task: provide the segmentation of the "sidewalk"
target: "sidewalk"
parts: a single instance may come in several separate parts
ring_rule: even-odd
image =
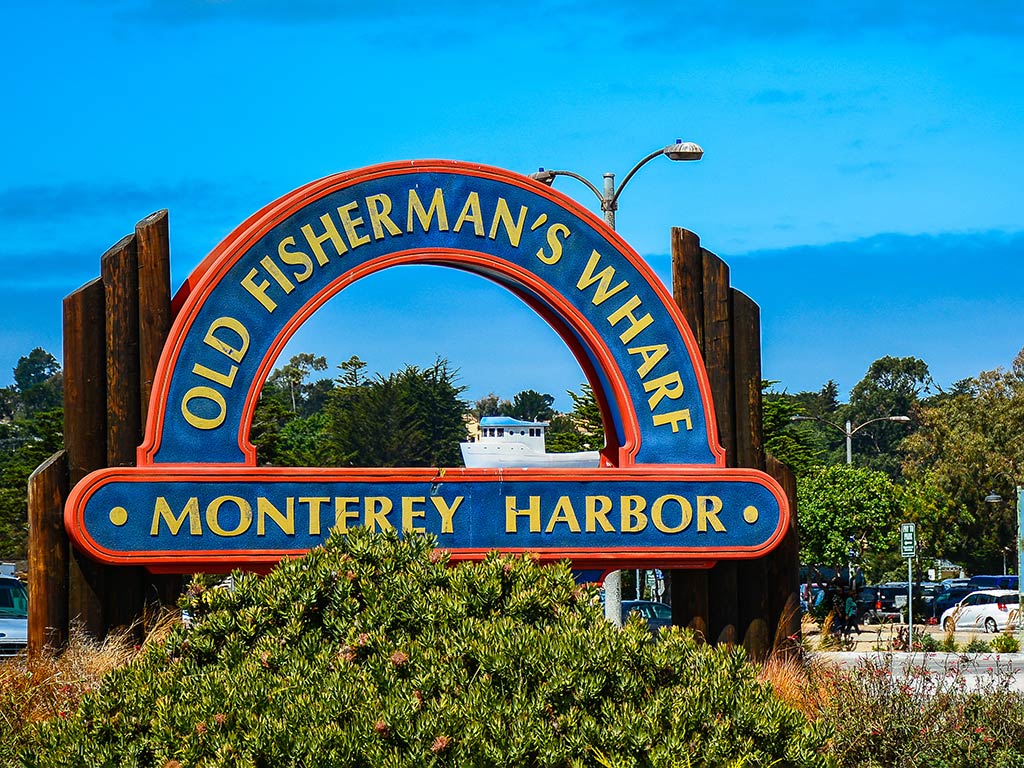
[[[898,630],[907,628],[905,624],[883,624],[879,625],[862,625],[860,634],[854,634],[855,644],[851,652],[864,653],[875,651],[882,652],[893,651],[892,642]],[[827,648],[822,647],[819,629],[816,624],[804,622],[802,629],[806,643],[812,652],[825,651],[837,651],[837,647]],[[978,639],[990,642],[996,635],[977,630],[954,632],[954,641],[961,649],[974,639]],[[938,625],[925,625],[915,624],[915,634],[923,631],[941,644],[946,640],[946,633]]]

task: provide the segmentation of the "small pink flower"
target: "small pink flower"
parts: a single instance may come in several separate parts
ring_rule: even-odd
[[[397,667],[405,664],[409,658],[407,654],[400,650],[396,650],[390,655],[390,660],[393,665]]]
[[[436,754],[445,750],[450,744],[450,738],[444,735],[440,735],[434,739],[430,749],[432,753]]]
[[[216,713],[213,718],[214,722],[219,726],[223,725],[226,720],[226,715],[222,713]]]
[[[195,725],[195,731],[199,734],[203,734],[207,732],[207,726],[205,722],[201,721]]]
[[[388,726],[386,722],[382,720],[379,720],[374,723],[373,729],[376,734],[382,738],[387,738],[389,734],[389,730]]]

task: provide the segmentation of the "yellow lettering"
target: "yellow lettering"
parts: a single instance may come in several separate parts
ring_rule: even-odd
[[[323,267],[330,260],[322,245],[327,239],[331,241],[338,256],[342,255],[348,251],[339,232],[329,213],[320,216],[320,220],[325,229],[324,235],[316,235],[311,225],[302,225],[301,230],[313,252],[318,264]]]
[[[393,508],[393,503],[389,497],[367,497],[363,500],[365,505],[364,512],[364,526],[374,530],[394,530],[394,526],[388,521],[388,516]]]
[[[682,409],[664,414],[657,414],[652,417],[652,421],[655,427],[670,423],[672,426],[672,432],[676,434],[679,430],[679,422],[684,422],[688,431],[693,429],[689,409]]]
[[[192,372],[202,377],[231,389],[238,368],[236,365],[231,365],[228,375],[220,373],[198,363],[193,366]]]
[[[413,525],[414,518],[423,518],[425,515],[425,509],[414,507],[415,504],[425,505],[426,501],[426,497],[419,497],[402,497],[402,531],[406,533],[414,532],[417,533],[425,533],[425,528],[421,527],[417,527]]]
[[[594,271],[601,258],[597,251],[593,250],[589,260],[580,278],[577,282],[577,289],[584,290],[595,282],[599,283],[591,300],[595,306],[599,305],[609,298],[628,286],[628,281],[623,281],[609,291],[611,282],[615,275],[614,267],[607,267],[595,276]]]
[[[559,498],[559,499],[545,529],[545,533],[552,533],[556,524],[561,522],[567,524],[571,532],[576,533],[580,533],[580,527],[575,512],[569,499],[566,495]]]
[[[692,521],[693,513],[692,506],[684,497],[677,495],[665,495],[656,499],[651,508],[651,520],[659,531],[670,534],[678,533],[686,529]],[[670,527],[665,524],[663,518],[664,505],[670,501],[675,501],[680,507],[680,524],[675,527]]]
[[[313,269],[313,265],[311,257],[303,251],[297,250],[291,250],[285,246],[296,246],[295,237],[289,236],[280,241],[278,248],[278,255],[282,262],[294,266],[302,266],[304,269],[292,273],[292,277],[300,283],[305,281],[312,275]]]
[[[407,232],[413,232],[413,214],[415,213],[424,232],[430,231],[431,222],[436,212],[439,231],[445,231],[449,229],[442,189],[437,187],[433,195],[429,211],[425,210],[423,205],[415,190],[410,189],[409,193],[407,223]]]
[[[505,199],[499,196],[489,235],[490,240],[496,239],[499,224],[503,224],[510,243],[513,247],[518,247],[520,242],[527,212],[527,206],[521,206],[518,221],[513,222],[511,212]]]
[[[391,220],[390,215],[392,208],[392,202],[389,196],[385,194],[378,194],[366,197],[366,202],[371,225],[375,239],[379,240],[384,238],[384,227],[392,237],[402,234],[400,228]]]
[[[181,407],[182,413],[187,423],[198,429],[207,430],[216,428],[222,424],[226,415],[226,403],[223,396],[218,392],[210,387],[204,386],[196,386],[187,391],[182,401]],[[218,414],[210,418],[206,418],[192,412],[190,405],[192,401],[198,399],[213,402],[218,408]]]
[[[289,294],[295,289],[294,285],[277,265],[268,254],[261,258],[260,262],[271,275],[280,287],[284,290],[285,294]]]
[[[330,497],[300,497],[298,500],[300,504],[307,504],[309,509],[309,536],[319,536],[321,533],[321,504],[330,502]]]
[[[716,496],[697,496],[697,528],[698,532],[707,532],[707,525],[709,521],[713,529],[717,532],[726,532],[726,528],[719,520],[717,516],[722,511],[723,505],[722,500]]]
[[[475,235],[481,237],[485,236],[483,217],[480,204],[479,195],[477,192],[471,192],[468,196],[465,204],[458,218],[453,231],[459,233],[463,224],[468,221],[473,223]]]
[[[620,527],[622,533],[640,533],[646,528],[648,520],[643,511],[646,506],[646,501],[643,496],[629,495],[620,498],[620,517],[621,523]]]
[[[259,497],[257,501],[257,535],[264,536],[266,532],[266,520],[268,516],[274,521],[282,532],[288,535],[294,535],[294,500],[291,496],[286,498],[286,511],[283,515],[278,508],[265,498]]]
[[[597,524],[600,524],[603,532],[614,532],[614,527],[609,521],[607,517],[613,506],[611,498],[607,496],[599,495],[597,496],[587,496],[585,501],[586,507],[586,532],[591,533],[596,531]]]
[[[191,497],[186,503],[180,515],[175,517],[165,497],[160,496],[156,499],[151,530],[151,536],[157,536],[159,532],[159,522],[163,518],[171,535],[177,536],[187,516],[189,520],[189,533],[194,536],[201,536],[202,532],[198,501],[197,497]]]
[[[351,248],[354,249],[359,246],[367,243],[371,241],[370,235],[359,235],[356,229],[364,223],[362,217],[352,218],[350,212],[358,209],[358,201],[354,201],[344,206],[338,207],[338,212],[345,230]]]
[[[245,499],[235,496],[222,496],[211,501],[206,510],[206,519],[208,528],[216,535],[226,537],[233,537],[246,532],[251,525],[253,516],[251,506]],[[219,512],[222,505],[229,502],[237,506],[239,513],[239,522],[233,530],[227,531],[220,525]]]
[[[658,344],[654,345],[630,348],[626,351],[631,355],[641,355],[643,362],[637,370],[641,379],[645,378],[655,365],[663,359],[668,353],[668,346],[664,344]]]
[[[275,302],[266,295],[266,291],[270,286],[269,280],[263,280],[259,283],[255,283],[254,278],[260,273],[253,267],[246,276],[241,281],[242,287],[254,297],[269,312],[273,312],[277,306]]]
[[[235,362],[240,362],[248,350],[250,342],[250,334],[241,322],[231,317],[223,316],[213,321],[204,338],[204,343]],[[234,346],[218,336],[216,332],[222,329],[227,329],[234,332],[238,337],[237,346]]]
[[[634,295],[629,301],[609,316],[608,321],[613,327],[625,318],[629,318],[629,327],[619,337],[622,343],[628,343],[645,328],[653,322],[653,318],[649,313],[638,319],[632,312],[641,305],[640,297]]]
[[[462,495],[454,498],[450,506],[442,497],[431,497],[431,500],[442,519],[441,534],[449,534],[453,533],[453,517],[464,498]]]
[[[537,258],[547,265],[555,265],[560,259],[563,252],[563,241],[558,238],[560,233],[565,240],[570,234],[570,231],[566,225],[559,223],[554,223],[548,229],[546,235],[546,239],[551,250],[550,254],[546,253],[543,247],[539,248],[536,254]]]
[[[347,534],[349,531],[349,521],[357,521],[359,516],[359,509],[349,509],[350,506],[358,503],[358,497],[335,497],[335,530],[341,534]]]
[[[682,396],[684,388],[678,370],[666,375],[644,383],[644,392],[655,392],[648,400],[649,408],[653,411],[661,400],[666,396],[672,399],[677,399]]]
[[[517,533],[517,517],[522,516],[529,518],[529,529],[530,533],[539,533],[541,529],[540,520],[540,496],[529,496],[529,505],[527,509],[521,510],[517,508],[517,499],[513,496],[506,496],[506,533]]]

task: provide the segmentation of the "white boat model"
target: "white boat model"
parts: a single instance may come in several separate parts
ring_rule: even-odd
[[[600,463],[599,451],[560,453],[546,453],[544,436],[547,422],[524,421],[504,416],[481,417],[479,440],[459,443],[466,468],[597,468]]]

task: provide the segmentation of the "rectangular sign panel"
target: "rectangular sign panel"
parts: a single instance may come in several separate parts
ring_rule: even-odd
[[[332,530],[342,533],[355,526],[434,534],[440,548],[451,549],[455,558],[474,557],[491,550],[536,552],[544,560],[571,558],[578,568],[615,561],[671,563],[695,559],[750,557],[771,550],[789,523],[780,489],[764,474],[744,470],[666,468],[575,470],[571,473],[548,470],[353,470],[220,467],[204,475],[191,468],[113,468],[95,473],[75,487],[69,509],[77,511],[65,521],[76,540],[99,559],[117,563],[141,562],[154,567],[238,562],[240,554],[270,561],[303,552],[323,542]]]
[[[911,558],[916,557],[916,523],[902,523],[900,530],[901,558]]]

